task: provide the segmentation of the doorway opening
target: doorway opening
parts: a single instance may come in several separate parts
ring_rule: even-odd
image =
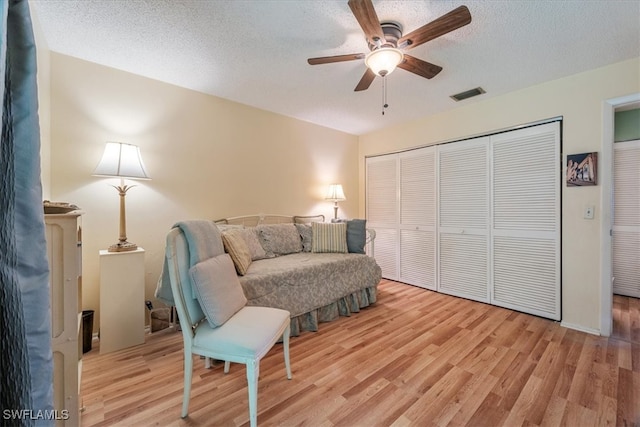
[[[615,112],[627,108],[640,108],[640,92],[632,95],[606,100],[603,104],[603,126],[602,179],[601,194],[603,219],[601,225],[601,302],[600,325],[600,334],[604,336],[611,336],[614,328],[613,303],[613,283],[614,279],[613,274],[612,241],[613,219],[613,155]]]

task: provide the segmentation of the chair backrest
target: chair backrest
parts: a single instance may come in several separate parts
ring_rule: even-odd
[[[165,253],[170,279],[171,286],[181,326],[185,339],[190,341],[193,336],[192,327],[206,318],[199,303],[195,296],[193,287],[193,283],[189,274],[190,264],[189,247],[184,234],[181,229],[176,227],[169,232],[166,239],[166,246]]]

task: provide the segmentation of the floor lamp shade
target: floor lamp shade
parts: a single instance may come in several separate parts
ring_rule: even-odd
[[[111,252],[120,252],[136,250],[138,245],[127,241],[126,225],[125,197],[128,190],[134,186],[124,185],[124,179],[150,179],[142,160],[139,147],[131,144],[116,142],[107,142],[101,159],[98,165],[93,172],[93,176],[113,177],[120,178],[121,182],[120,186],[114,186],[118,191],[120,198],[120,234],[118,242],[110,246],[108,250]]]

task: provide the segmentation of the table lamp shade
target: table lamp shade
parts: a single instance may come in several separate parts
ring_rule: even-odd
[[[146,171],[140,152],[139,147],[131,144],[116,142],[107,142],[105,148],[103,155],[99,163],[95,169],[92,175],[99,176],[139,179],[150,179]]]
[[[327,200],[335,202],[339,201],[343,201],[347,199],[346,198],[341,184],[331,184],[329,187],[327,194],[325,198]]]

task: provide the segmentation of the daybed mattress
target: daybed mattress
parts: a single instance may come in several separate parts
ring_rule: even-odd
[[[317,321],[328,321],[338,315],[347,315],[376,301],[377,286],[381,278],[381,270],[373,258],[362,254],[353,254],[313,253],[303,252],[262,260],[253,261],[249,267],[247,273],[239,278],[248,301],[248,305],[277,307],[290,311],[292,319],[306,314],[306,318],[297,319],[298,325],[292,323],[292,334],[297,335],[300,330],[317,330]]]

